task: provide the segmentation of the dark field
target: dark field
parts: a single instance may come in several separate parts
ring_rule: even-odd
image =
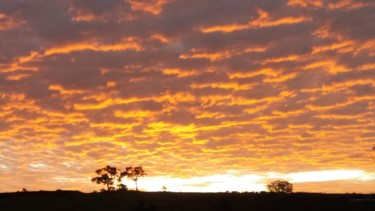
[[[57,191],[53,192],[42,191],[38,192],[0,193],[0,211],[15,210],[35,211],[48,210],[54,211],[67,210],[114,211],[130,210],[139,211],[153,211],[186,210],[198,211],[203,210],[207,211],[212,210],[231,210],[235,211],[240,210],[268,210],[272,211],[285,210],[318,210],[343,211],[347,210],[366,211],[375,211],[375,194],[319,194],[303,193],[283,194],[261,193],[186,193],[154,192],[137,192],[131,191],[119,192],[119,191],[99,193],[83,193],[76,191]]]

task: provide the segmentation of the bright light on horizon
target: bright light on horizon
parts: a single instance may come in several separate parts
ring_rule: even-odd
[[[360,180],[365,181],[371,179],[372,177],[365,172],[361,170],[326,170],[324,171],[315,171],[303,172],[293,173],[285,175],[286,178],[290,178],[291,182],[297,183],[310,182],[323,182],[327,181],[348,180]]]
[[[272,172],[268,172],[264,174],[249,174],[240,176],[231,174],[216,175],[199,177],[187,178],[159,177],[146,177],[139,180],[138,183],[140,188],[146,191],[161,191],[163,186],[167,186],[167,191],[176,192],[222,192],[231,191],[246,192],[244,191],[253,192],[266,191],[266,185],[271,181],[279,179],[283,180],[287,180],[294,184],[303,185],[304,183],[321,182],[326,182],[355,181],[367,181],[369,182],[375,180],[375,174],[359,170],[326,170],[322,171],[314,171],[300,172],[285,174]],[[135,188],[134,182],[126,180],[124,182],[130,190]]]
[[[367,193],[372,192],[367,188],[375,186],[375,173],[371,172],[367,172],[360,170],[342,170],[307,171],[305,172],[285,173],[269,172],[240,175],[229,172],[208,176],[185,178],[167,177],[149,176],[143,177],[138,180],[138,186],[141,191],[149,191],[154,192],[162,191],[163,186],[167,187],[167,192],[224,192],[228,191],[249,192],[255,192],[266,191],[266,185],[270,182],[276,180],[287,180],[294,185],[294,192],[322,192],[341,193],[350,192]],[[44,190],[54,190],[58,189],[65,190],[77,190],[89,193],[96,190],[97,191],[105,186],[95,184],[90,181],[92,177],[79,178],[81,177],[71,177],[57,176],[52,178],[54,186],[44,186],[39,188],[32,184],[24,187],[31,191]],[[129,179],[123,179],[123,183],[127,186],[129,190],[135,190],[135,183]],[[14,190],[0,190],[0,192],[12,192],[22,189],[22,187]],[[349,190],[350,184],[357,187]]]
[[[139,184],[142,184],[142,187],[148,187],[144,190],[151,191],[161,191],[162,186],[167,186],[167,191],[176,192],[214,192],[237,191],[264,191],[265,187],[262,181],[263,177],[253,174],[241,176],[235,176],[227,174],[217,175],[200,177],[186,178],[157,177],[144,178],[143,181],[139,180]],[[129,188],[133,189],[134,184],[130,182],[125,182]]]

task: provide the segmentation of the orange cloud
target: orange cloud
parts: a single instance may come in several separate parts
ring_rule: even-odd
[[[288,3],[289,6],[293,6],[310,7],[321,7],[323,6],[323,2],[320,0],[289,0]]]
[[[279,75],[279,72],[270,68],[266,68],[251,72],[237,73],[233,73],[228,76],[232,79],[237,78],[249,78],[254,77],[260,75],[264,75],[272,77],[275,77]]]
[[[197,49],[193,48],[187,53],[182,54],[178,57],[181,59],[206,59],[212,61],[210,62],[214,62],[230,58],[237,55],[241,55],[247,53],[255,53],[264,52],[268,49],[266,47],[262,47],[252,46],[254,47],[249,47],[235,48],[221,51],[211,52],[206,51],[208,50],[202,49]]]
[[[368,2],[369,3],[361,2],[355,2],[351,0],[340,0],[342,1],[332,2],[328,3],[328,8],[332,10],[337,9],[348,9],[348,10],[361,8],[362,7],[374,5],[374,3]]]
[[[347,72],[351,70],[342,65],[338,65],[336,62],[332,61],[319,61],[321,62],[316,62],[309,64],[304,67],[304,69],[309,69],[320,68],[327,69],[330,73],[335,74],[341,72]]]
[[[82,90],[68,90],[64,88],[60,85],[50,85],[49,88],[51,90],[59,91],[60,94],[65,95],[69,95],[82,94],[86,91]]]
[[[26,23],[26,21],[16,17],[10,16],[5,15],[7,14],[0,13],[0,31],[10,30],[11,29],[19,27]]]
[[[196,89],[200,89],[209,87],[212,88],[232,89],[235,90],[248,90],[252,87],[251,84],[248,84],[240,85],[237,83],[219,83],[203,84],[199,84],[193,83],[192,85],[191,83],[191,88]]]
[[[289,61],[294,61],[301,58],[301,56],[299,55],[291,55],[289,56],[277,58],[267,59],[261,63],[265,64],[270,63],[275,63]]]
[[[138,51],[142,50],[142,48],[138,40],[138,39],[131,37],[127,38],[124,38],[120,43],[111,45],[94,44],[88,43],[81,43],[73,44],[55,48],[47,49],[43,55],[47,56],[55,54],[66,54],[75,51],[91,50],[96,51],[105,51],[103,52],[112,51],[120,51],[129,50],[129,49]]]
[[[265,11],[260,9],[257,9],[257,10],[259,16],[257,19],[249,21],[248,23],[244,24],[239,24],[221,25],[201,28],[201,32],[206,33],[218,32],[229,33],[235,31],[243,30],[251,28],[266,27],[270,27],[289,24],[294,24],[308,21],[312,20],[310,18],[302,16],[294,17],[286,17],[272,20],[268,12]]]
[[[12,80],[17,81],[29,76],[31,75],[27,74],[12,74],[14,75],[9,75],[7,78],[7,80]]]
[[[346,47],[350,46],[352,43],[352,41],[345,41],[337,43],[336,43],[329,45],[322,46],[318,46],[313,48],[313,52],[311,53],[319,53],[325,51],[335,50],[339,50]]]
[[[182,78],[180,77],[185,77],[189,76],[198,75],[199,73],[195,71],[189,70],[191,71],[187,70],[182,70],[175,68],[177,69],[172,69],[166,68],[162,70],[163,74],[170,75],[177,75],[177,77]]]
[[[155,39],[160,41],[164,43],[169,43],[170,41],[168,38],[161,34],[155,34],[150,37],[153,39]]]
[[[351,10],[373,5],[375,4],[368,2],[361,2],[350,0],[341,0],[333,2],[325,2],[321,0],[289,0],[288,3],[289,6],[298,6],[306,8],[311,8],[309,7],[316,8],[327,8],[330,10],[342,9]]]
[[[141,11],[153,14],[153,15],[157,15],[161,13],[162,10],[164,5],[169,3],[174,1],[172,0],[155,0],[157,1],[151,0],[127,0],[130,4],[133,10],[137,11]]]
[[[68,188],[90,191],[100,188],[89,181],[96,169],[109,164],[119,167],[143,165],[148,175],[142,181],[145,190],[160,190],[154,184],[166,177],[181,186],[182,190],[207,191],[231,190],[248,191],[261,190],[269,180],[276,178],[292,180],[300,191],[334,191],[351,192],[362,187],[361,192],[370,192],[374,182],[373,165],[370,155],[374,139],[375,84],[373,59],[375,42],[371,34],[371,24],[373,4],[345,0],[332,2],[292,0],[275,4],[265,4],[260,1],[222,1],[219,5],[213,1],[75,1],[64,2],[57,0],[42,2],[18,1],[17,13],[9,6],[1,7],[0,24],[0,155],[0,192],[8,191]],[[242,182],[240,188],[228,184],[236,179]],[[11,172],[24,172],[15,182]],[[327,184],[341,184],[335,190],[327,188]],[[257,11],[256,16],[249,19],[249,11]],[[214,184],[207,184],[210,179],[221,180]],[[348,174],[346,179],[337,175]]]

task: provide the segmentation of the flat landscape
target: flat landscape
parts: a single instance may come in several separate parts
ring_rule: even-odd
[[[313,210],[337,210],[344,211],[348,210],[363,211],[375,211],[375,194],[336,194],[302,193],[282,194],[270,193],[184,193],[119,191],[95,193],[82,193],[78,191],[40,191],[36,192],[0,193],[0,210],[14,211],[22,210],[33,211],[50,210],[54,211],[67,210],[88,210],[93,211],[97,210],[116,211],[126,210],[143,211],[153,211],[192,210],[196,211],[205,210],[231,210],[235,211],[246,210],[302,210],[306,211]]]

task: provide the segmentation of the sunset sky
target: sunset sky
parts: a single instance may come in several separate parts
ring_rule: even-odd
[[[96,169],[111,165],[123,169],[128,166],[142,166],[148,175],[139,180],[139,188],[146,191],[161,191],[163,185],[170,191],[263,191],[268,182],[278,179],[285,179],[293,183],[295,191],[314,192],[375,192],[375,163],[372,158],[375,154],[371,149],[375,144],[375,0],[125,0],[0,0],[0,192],[14,192],[22,189],[35,190],[75,189],[87,192],[103,188],[89,181]],[[130,189],[135,187],[131,180],[123,180]]]

